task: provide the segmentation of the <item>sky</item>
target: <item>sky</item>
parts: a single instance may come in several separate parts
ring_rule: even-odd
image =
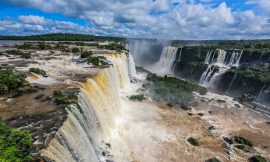
[[[74,33],[109,36],[117,36],[133,38],[147,38],[188,40],[235,39],[270,39],[270,0],[174,0],[0,0],[0,35],[29,35],[53,33]]]

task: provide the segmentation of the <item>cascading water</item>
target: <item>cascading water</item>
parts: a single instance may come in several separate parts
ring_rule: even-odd
[[[260,91],[260,92],[256,98],[258,101],[264,101],[270,94],[270,85],[267,89],[267,87],[265,84]]]
[[[174,63],[176,59],[177,55],[178,48],[177,47],[173,47],[169,46],[170,47],[164,47],[161,54],[159,61],[153,66],[153,71],[154,71],[160,74],[172,74],[173,72]]]
[[[217,87],[219,84],[221,80],[224,73],[234,66],[238,67],[242,56],[243,50],[242,51],[236,50],[233,51],[231,55],[228,55],[226,51],[221,49],[216,49],[218,50],[208,52],[205,60],[205,64],[208,64],[208,67],[202,75],[199,83],[208,86],[213,87]]]
[[[183,49],[183,47],[181,47],[180,50],[177,61],[178,62],[182,61],[181,60],[182,53]],[[173,66],[172,72],[173,72],[175,71],[176,63],[177,65],[176,61],[174,61]]]
[[[78,97],[78,101],[80,106],[79,108],[75,107],[67,108],[68,116],[62,127],[57,132],[55,138],[51,140],[48,148],[42,151],[41,155],[50,159],[57,161],[72,162],[76,161],[87,162],[104,161],[113,160],[110,152],[110,144],[106,143],[115,135],[116,120],[114,119],[121,114],[120,90],[130,83],[131,77],[136,77],[136,72],[134,62],[131,55],[127,56],[126,54],[109,54],[104,56],[112,64],[110,67],[101,69],[99,71],[95,76],[87,80],[87,82],[81,85],[81,91]]]
[[[226,92],[229,93],[230,92],[234,82],[235,82],[236,78],[237,78],[237,74],[235,74],[231,82],[228,87]]]

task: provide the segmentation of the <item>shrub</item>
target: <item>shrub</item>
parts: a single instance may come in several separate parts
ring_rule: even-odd
[[[71,53],[76,53],[80,52],[80,49],[76,47],[73,47],[71,51],[73,52]]]
[[[5,52],[11,55],[13,55],[20,56],[21,58],[30,59],[31,57],[31,53],[24,53],[23,51],[19,50],[9,50]]]
[[[4,121],[0,121],[0,161],[15,162],[27,162],[32,160],[30,153],[32,143],[32,139],[29,132],[25,131],[21,131],[17,129],[7,127],[3,122]]]
[[[63,95],[62,91],[58,90],[54,90],[53,93],[54,98],[55,97],[59,97],[63,96]]]
[[[101,56],[90,56],[92,55],[88,56],[86,60],[88,64],[99,65],[108,65],[108,63],[105,59],[105,57]]]
[[[23,73],[15,71],[13,68],[5,67],[0,67],[0,94],[1,94],[13,91],[17,91],[18,89],[29,85],[27,81],[25,80],[26,76]]]
[[[142,101],[146,99],[144,95],[143,94],[139,94],[137,95],[133,95],[129,97],[130,100],[137,101]]]
[[[249,162],[267,162],[265,158],[259,155],[255,156],[253,156],[249,158]]]
[[[235,145],[236,148],[242,150],[246,149],[245,148],[245,145],[239,144],[241,145]]]
[[[92,55],[92,51],[83,51],[81,54],[81,58],[86,58]]]
[[[38,68],[30,68],[29,71],[30,72],[34,73],[39,75],[46,76],[46,71],[43,70]]]
[[[64,94],[60,91],[54,91],[53,95],[54,97],[54,103],[58,105],[65,105],[75,103],[77,103],[78,99],[77,95],[74,93]]]
[[[199,146],[199,144],[198,140],[192,137],[188,138],[187,140],[191,145],[195,146]]]
[[[252,141],[249,140],[239,136],[234,136],[233,139],[235,143],[246,145],[252,147],[253,145]]]
[[[221,162],[218,158],[214,157],[212,158],[205,161],[206,162]]]

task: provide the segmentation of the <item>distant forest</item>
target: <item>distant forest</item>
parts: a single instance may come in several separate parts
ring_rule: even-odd
[[[91,35],[77,34],[65,34],[58,33],[54,34],[47,34],[41,35],[23,36],[1,36],[0,34],[0,40],[27,40],[32,41],[30,40],[37,41],[116,41],[121,42],[125,40],[125,38],[117,37],[98,36]]]

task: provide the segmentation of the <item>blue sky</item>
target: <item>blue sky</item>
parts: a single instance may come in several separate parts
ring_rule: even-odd
[[[76,33],[100,35],[106,35],[130,37],[146,37],[168,39],[258,39],[270,37],[270,27],[269,23],[270,13],[270,0],[174,0],[108,0],[104,1],[94,0],[2,0],[0,3],[0,35],[28,35],[60,32],[65,33]]]

